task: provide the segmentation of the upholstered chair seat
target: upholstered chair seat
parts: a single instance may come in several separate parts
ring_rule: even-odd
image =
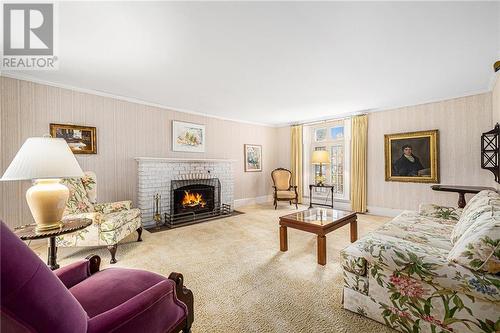
[[[74,233],[58,236],[56,242],[58,247],[107,246],[111,254],[111,263],[116,263],[116,253],[118,242],[136,231],[138,232],[138,241],[141,241],[142,226],[140,209],[132,208],[132,203],[130,200],[108,203],[97,203],[97,182],[95,173],[91,172],[86,172],[83,178],[66,179],[62,182],[70,189],[70,197],[67,203],[63,218],[88,218],[93,221],[92,225],[84,229]]]
[[[295,191],[282,191],[278,190],[276,194],[279,199],[295,199],[296,195]]]
[[[290,171],[283,168],[279,168],[272,171],[271,176],[273,181],[274,197],[274,206],[277,210],[277,201],[289,201],[290,205],[294,201],[296,208],[298,208],[298,197],[297,186],[292,185],[291,182],[292,175]]]

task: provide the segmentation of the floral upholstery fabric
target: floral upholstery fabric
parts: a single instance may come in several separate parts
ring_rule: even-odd
[[[492,198],[496,201],[500,200],[500,195],[494,191],[486,190],[477,194],[468,202],[464,208],[459,220],[451,235],[451,239],[452,243],[456,243],[458,240],[472,224],[476,218],[485,213],[489,213],[492,209]],[[497,206],[498,208],[498,201]]]
[[[112,213],[105,214],[101,223],[100,226],[101,231],[111,231],[117,229],[122,226],[129,223],[134,220],[139,218],[140,214],[140,209],[131,209],[129,210],[125,210]]]
[[[482,271],[495,274],[500,272],[500,211],[495,213],[483,214],[465,232],[459,239],[448,255],[448,260],[458,263],[473,270]]]
[[[463,210],[461,208],[440,206],[433,204],[420,204],[418,214],[421,216],[425,216],[443,219],[458,221]]]
[[[377,230],[377,234],[383,234],[398,238],[412,242],[448,250],[452,249],[452,245],[450,241],[450,234],[454,227],[456,221],[447,219],[439,219],[427,216],[422,216],[413,211],[405,211],[394,219],[391,223],[386,224]]]
[[[130,210],[132,206],[132,201],[128,200],[124,201],[109,203],[94,204],[94,210],[100,212],[104,214],[114,213],[122,211]]]
[[[94,205],[89,199],[86,189],[82,183],[82,179],[78,178],[62,179],[62,183],[68,187],[69,191],[69,196],[64,213],[64,215],[81,213],[94,211]]]
[[[493,257],[498,260],[498,240],[488,244],[481,243],[486,235],[493,235],[497,232],[488,228],[497,228],[496,222],[476,220],[454,247],[450,235],[458,222],[449,212],[457,214],[461,218],[460,210],[447,209],[444,218],[440,218],[434,213],[446,211],[438,206],[422,205],[418,213],[408,211],[404,212],[387,224],[350,245],[341,252],[341,261],[344,272],[344,287],[343,304],[344,308],[376,320],[400,331],[413,333],[420,332],[500,332],[500,275],[484,268],[496,265],[488,262]],[[458,258],[452,261],[450,257],[463,239],[477,253],[469,259],[468,254],[457,250]],[[476,266],[462,263],[465,259],[474,262]],[[495,251],[496,255],[489,256],[487,254]]]
[[[132,209],[132,201],[123,201],[111,203],[96,203],[97,198],[96,193],[97,186],[96,175],[92,172],[86,172],[83,178],[68,179],[64,180],[64,184],[70,189],[70,198],[65,209],[64,218],[90,218],[94,222],[90,226],[77,232],[56,237],[57,246],[65,247],[86,246],[114,245],[135,231],[142,226],[140,213],[140,209]]]

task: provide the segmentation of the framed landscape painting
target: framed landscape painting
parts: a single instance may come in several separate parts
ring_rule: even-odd
[[[439,183],[439,160],[438,151],[439,143],[438,130],[425,131],[404,133],[390,134],[385,135],[385,177],[386,181],[412,182],[425,183]]]
[[[191,123],[176,121],[172,121],[172,150],[182,152],[205,152],[205,126],[203,125]]]
[[[52,123],[49,125],[50,135],[54,138],[63,138],[68,144],[70,148],[74,154],[97,154],[97,148],[96,127],[83,126],[79,125],[65,124],[58,124]]]
[[[262,172],[262,145],[245,144],[244,146],[245,168],[245,172]]]

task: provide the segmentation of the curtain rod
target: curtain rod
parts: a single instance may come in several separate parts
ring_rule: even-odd
[[[353,118],[355,116],[364,115],[368,113],[357,113],[355,114],[354,114],[337,118],[334,118],[319,120],[304,122],[302,122],[291,124],[291,126],[303,125],[312,125],[330,122],[337,121],[339,121]]]

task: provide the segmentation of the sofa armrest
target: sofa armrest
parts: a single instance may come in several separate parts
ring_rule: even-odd
[[[187,307],[176,299],[174,290],[172,287],[172,281],[168,280],[163,280],[114,308],[93,317],[88,321],[88,332],[135,331],[141,329],[145,331],[162,331],[169,332],[180,326],[183,327],[187,317]]]
[[[68,289],[81,282],[93,274],[99,271],[100,262],[101,260],[99,256],[95,255],[90,255],[84,259],[58,269],[54,271],[55,275],[59,278]]]
[[[500,278],[495,275],[473,271],[465,267],[447,260],[447,251],[422,244],[415,243],[379,234],[372,234],[367,237],[358,241],[362,257],[366,260],[369,274],[378,282],[383,271],[390,272],[394,275],[402,275],[431,284],[437,287],[456,291],[485,300],[496,302],[500,302]]]
[[[108,203],[103,203],[95,204],[94,207],[95,211],[105,214],[113,213],[128,210],[130,210],[132,206],[132,201],[128,200],[116,202]]]
[[[462,208],[450,207],[443,206],[432,204],[420,204],[419,207],[419,212],[418,210],[419,215],[431,217],[458,221],[462,212]]]

